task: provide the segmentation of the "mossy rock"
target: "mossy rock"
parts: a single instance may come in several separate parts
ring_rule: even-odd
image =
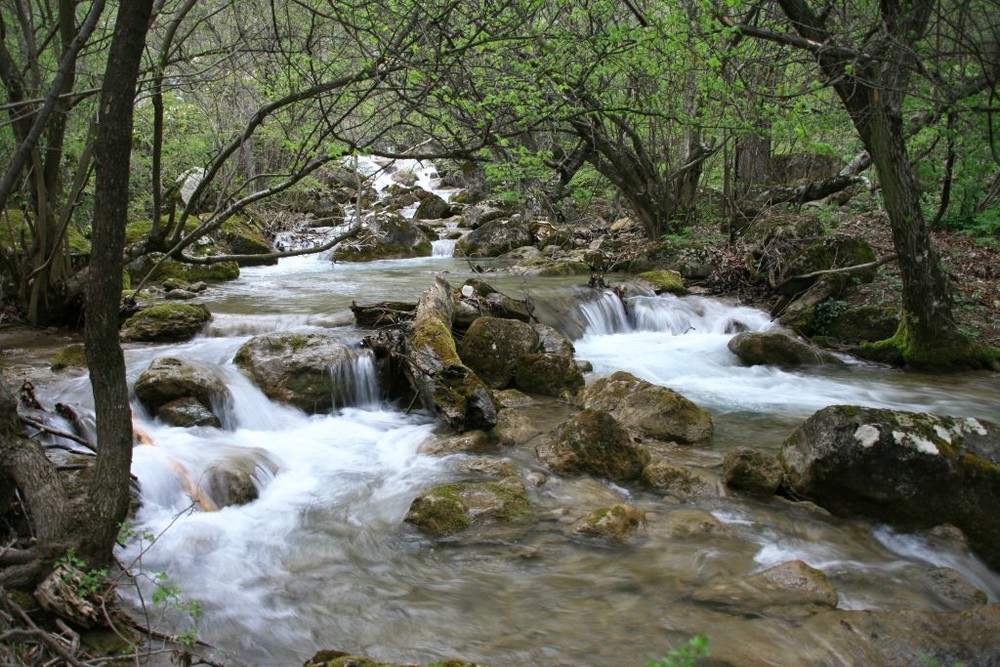
[[[332,258],[336,261],[363,262],[388,259],[400,259],[418,257],[428,257],[432,255],[432,242],[420,226],[398,214],[387,212],[380,212],[371,223],[371,227],[361,232],[352,244],[343,244],[337,248]]]
[[[834,354],[780,332],[741,332],[729,340],[728,349],[739,358],[742,363],[747,366],[762,365],[771,365],[783,368],[792,368],[824,365],[841,366],[845,363]]]
[[[212,264],[190,264],[176,261],[168,258],[158,265],[150,277],[151,281],[160,282],[170,279],[174,279],[187,283],[193,283],[201,281],[210,282],[219,282],[233,280],[239,277],[240,273],[238,264],[234,261],[219,262]],[[162,253],[151,253],[132,262],[126,267],[131,279],[136,282],[144,279],[162,257]],[[221,249],[215,248],[216,254],[223,254]]]
[[[121,339],[128,342],[180,342],[188,340],[198,334],[211,319],[211,314],[204,305],[170,303],[158,305],[138,312],[127,320],[121,330]]]
[[[679,272],[667,269],[642,272],[638,277],[651,285],[657,294],[668,293],[678,295],[683,295],[687,291],[685,287],[683,278]]]
[[[634,273],[653,272],[664,270],[677,272],[683,279],[698,280],[706,278],[713,273],[719,263],[718,253],[701,241],[685,239],[668,239],[642,250],[628,266],[628,270]]]
[[[671,389],[650,383],[624,371],[618,371],[610,376],[599,379],[585,389],[582,397],[584,408],[608,411],[624,425],[652,438],[686,444],[706,442],[712,438],[714,427],[710,414],[704,409]]]
[[[778,490],[783,478],[783,469],[775,457],[762,451],[746,447],[742,447],[727,453],[723,462],[724,482],[730,488],[751,494],[762,495],[772,495]]]
[[[644,445],[635,443],[626,429],[608,411],[584,409],[577,415],[544,436],[536,447],[536,452],[541,462],[557,473],[567,475],[588,473],[620,483],[637,480],[650,460],[650,454]]]
[[[531,325],[519,320],[490,317],[479,317],[474,321],[465,334],[459,347],[458,352],[463,362],[477,374],[486,384],[495,389],[505,389],[513,378],[513,369],[515,364],[522,355],[533,353],[539,348],[539,335]]]
[[[30,245],[33,234],[23,212],[16,208],[7,208],[0,216],[0,244],[5,248],[21,247],[22,243]],[[71,255],[78,258],[89,257],[91,250],[90,240],[84,232],[72,224],[67,227],[66,238],[67,246]]]
[[[404,520],[430,537],[443,537],[461,532],[475,525],[509,522],[530,514],[531,506],[523,482],[512,476],[498,481],[476,482],[461,482],[436,486],[426,493],[418,496],[413,502]]]
[[[781,274],[790,278],[823,270],[855,266],[874,262],[876,258],[875,251],[867,241],[851,236],[839,234],[826,237],[819,241],[807,246],[782,267]],[[779,284],[778,289],[782,294],[797,294],[808,288],[818,278],[787,279]],[[855,271],[851,276],[856,280],[863,282],[872,282],[878,269],[873,267],[862,271]]]
[[[50,363],[51,370],[56,371],[62,370],[70,368],[77,369],[82,369],[87,368],[87,362],[84,344],[77,343],[66,346],[57,352]]]
[[[788,485],[796,497],[806,497],[838,515],[864,515],[888,522],[904,529],[928,528],[942,524],[954,525],[966,534],[970,547],[995,569],[1000,567],[1000,462],[1000,425],[980,420],[851,406],[831,406],[814,414],[787,438],[778,456]]]
[[[632,540],[644,525],[646,520],[645,513],[637,507],[627,504],[616,504],[611,506],[594,510],[574,524],[572,529],[575,534],[598,538],[620,544],[625,544]]]
[[[521,355],[512,367],[513,387],[525,392],[568,399],[572,399],[585,387],[585,380],[579,367],[571,355],[559,354],[532,353]]]
[[[832,338],[852,343],[857,343],[879,341],[892,337],[898,328],[900,321],[899,309],[894,307],[865,305],[842,310],[829,324],[826,328],[826,334]]]
[[[263,231],[248,218],[241,216],[231,216],[220,228],[215,235],[218,240],[230,250],[232,254],[252,256],[257,255],[263,255],[273,252],[272,245]],[[272,265],[277,263],[277,259],[259,259],[247,258],[238,261],[239,266]]]
[[[517,275],[548,277],[554,277],[578,275],[587,275],[593,272],[591,265],[582,260],[570,257],[553,259],[546,257],[535,257],[524,261],[511,268],[511,272]]]

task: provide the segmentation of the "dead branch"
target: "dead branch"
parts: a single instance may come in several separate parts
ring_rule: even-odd
[[[875,261],[862,264],[839,268],[824,269],[785,278],[775,287],[779,287],[791,281],[809,279],[826,275],[850,273],[858,272],[874,268],[895,260],[898,255],[892,254]]]

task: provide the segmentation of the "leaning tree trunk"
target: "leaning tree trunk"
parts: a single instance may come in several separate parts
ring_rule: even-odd
[[[120,524],[126,517],[130,494],[130,471],[132,456],[132,429],[124,360],[118,337],[118,325],[124,250],[135,87],[152,8],[152,0],[131,0],[120,4],[101,92],[98,134],[95,153],[96,175],[91,267],[87,292],[85,331],[86,351],[94,397],[98,440],[96,467],[89,494],[91,510],[89,534],[80,552],[93,566],[110,561]]]

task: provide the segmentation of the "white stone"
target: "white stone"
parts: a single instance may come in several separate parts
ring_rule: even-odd
[[[950,431],[939,424],[935,424],[934,427],[935,432],[941,439],[950,444],[951,444],[952,440],[952,435]]]

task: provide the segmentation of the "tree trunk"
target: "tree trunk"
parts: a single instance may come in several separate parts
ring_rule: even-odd
[[[120,525],[128,510],[132,453],[132,428],[124,361],[118,335],[118,320],[121,289],[129,181],[134,96],[138,70],[152,11],[152,0],[131,0],[119,6],[101,93],[98,132],[95,154],[96,173],[91,265],[86,304],[85,339],[96,413],[98,446],[95,472],[89,494],[91,510],[90,529],[80,553],[94,567],[110,561]]]
[[[909,159],[903,135],[901,117],[877,106],[863,118],[855,121],[876,167],[902,276],[902,303],[905,317],[902,327],[906,339],[897,341],[905,360],[914,363],[934,364],[934,360],[965,349],[968,343],[957,331],[952,312],[952,301],[945,274],[941,267],[919,204],[919,190]]]

